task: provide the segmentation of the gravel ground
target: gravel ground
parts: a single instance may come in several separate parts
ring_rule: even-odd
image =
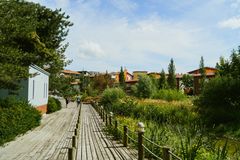
[[[75,123],[77,119],[77,115],[79,108],[76,107],[76,103],[71,102],[68,107],[64,106],[61,110],[51,114],[44,115],[41,122],[40,126],[31,131],[29,131],[25,134],[17,137],[15,140],[8,143],[1,147],[0,148],[0,160],[40,160],[55,159],[59,160],[63,159],[67,159],[67,149],[71,143],[70,138],[73,134],[73,130]]]

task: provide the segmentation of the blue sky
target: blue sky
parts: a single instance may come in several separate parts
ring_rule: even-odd
[[[31,0],[53,9],[58,8],[62,8],[64,12],[70,16],[70,20],[75,24],[70,29],[69,35],[65,41],[70,43],[66,53],[67,58],[74,61],[65,68],[75,70],[109,71],[108,72],[120,70],[120,66],[126,67],[130,72],[136,70],[143,70],[160,72],[163,68],[167,73],[167,68],[171,58],[173,57],[177,73],[184,73],[199,67],[200,56],[204,56],[205,66],[214,67],[220,56],[228,58],[231,53],[232,49],[236,49],[240,41],[240,0],[143,0]]]

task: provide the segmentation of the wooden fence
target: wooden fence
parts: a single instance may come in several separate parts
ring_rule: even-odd
[[[81,112],[82,104],[81,102],[80,107],[77,119],[76,125],[74,129],[74,135],[72,137],[72,145],[69,149],[68,147],[68,160],[76,160],[77,158],[77,152],[78,144],[77,146],[78,142],[79,134],[81,119]]]
[[[145,158],[144,153],[144,152],[148,152],[151,156],[152,158],[160,160],[169,160],[173,159],[178,160],[182,160],[182,159],[172,152],[170,148],[165,146],[161,146],[156,143],[152,141],[148,138],[144,136],[145,128],[144,129],[144,124],[141,122],[137,123],[138,127],[137,131],[134,131],[130,130],[128,126],[119,124],[117,120],[114,116],[112,112],[107,113],[104,109],[104,107],[100,106],[96,103],[94,103],[93,106],[99,114],[100,116],[103,120],[104,123],[105,121],[106,126],[111,126],[114,130],[115,134],[116,133],[120,132],[122,135],[122,140],[124,147],[128,147],[129,143],[133,143],[137,149],[138,153],[138,160],[142,160]],[[157,155],[150,149],[143,143],[145,142],[152,144],[155,148],[159,148],[159,152],[161,152],[162,153],[158,155],[162,155],[161,157]],[[113,135],[118,136],[118,133]],[[114,120],[114,125],[113,123]]]

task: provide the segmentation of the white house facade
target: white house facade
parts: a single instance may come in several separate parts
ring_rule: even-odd
[[[21,89],[17,92],[17,97],[26,99],[29,103],[33,105],[38,110],[42,112],[42,114],[47,112],[48,95],[49,81],[49,73],[39,67],[35,65],[31,65],[30,67],[29,65],[29,71],[30,77],[27,79],[20,82]],[[7,90],[0,90],[0,97],[4,97],[9,96],[11,91]]]

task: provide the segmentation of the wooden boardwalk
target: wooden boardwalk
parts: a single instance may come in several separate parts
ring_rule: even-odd
[[[107,136],[106,133],[103,132],[104,124],[100,118],[98,114],[93,108],[91,105],[82,105],[81,114],[81,123],[79,141],[78,139],[77,158],[79,160],[132,160],[137,159],[137,151],[129,148],[123,147],[123,145],[112,140],[111,141],[111,136]]]
[[[71,144],[71,139],[77,119],[77,114],[80,109],[76,107],[76,103],[70,103],[67,109],[65,104],[60,111],[44,116],[41,121],[41,125],[33,130],[28,132],[23,135],[19,135],[15,140],[8,143],[0,147],[0,160],[67,160],[68,154],[68,149]]]
[[[72,147],[72,138],[77,121],[79,110],[80,107],[76,107],[76,103],[70,103],[67,109],[64,104],[63,107],[60,111],[44,116],[42,120],[41,125],[33,130],[26,133],[26,134],[18,136],[15,140],[8,143],[0,147],[0,160],[68,160],[68,148]],[[135,150],[131,150],[124,147],[121,143],[117,143],[111,140],[111,137],[106,135],[103,131],[104,125],[98,114],[91,105],[82,105],[81,114],[81,119],[80,134],[78,139],[77,156],[77,160],[126,160],[130,160],[137,159],[137,153]]]

